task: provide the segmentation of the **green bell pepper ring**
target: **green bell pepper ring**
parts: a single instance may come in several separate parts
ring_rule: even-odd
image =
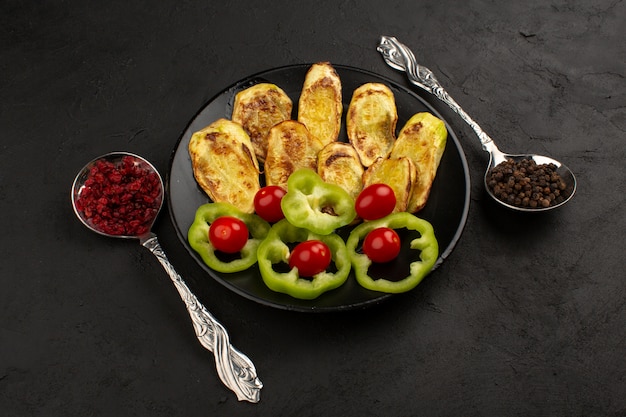
[[[307,229],[319,235],[330,235],[334,230],[351,223],[357,215],[354,206],[354,199],[343,189],[337,185],[324,182],[318,174],[312,170],[304,168],[296,170],[290,176],[287,183],[287,191],[280,204],[286,219],[294,226]]]
[[[264,282],[271,290],[287,294],[295,298],[309,300],[317,298],[323,293],[341,286],[346,280],[349,274],[351,266],[347,251],[343,239],[335,233],[324,235],[318,235],[306,229],[293,226],[285,218],[272,226],[266,238],[261,242],[257,253],[259,269]],[[336,272],[323,271],[310,278],[300,278],[296,267],[286,272],[277,272],[274,268],[275,264],[284,263],[289,264],[290,249],[287,243],[302,242],[309,240],[319,240],[328,246],[332,254],[332,261],[336,268]]]
[[[362,223],[353,229],[348,238],[346,245],[356,278],[359,284],[368,289],[388,293],[399,293],[406,292],[417,286],[432,269],[438,257],[439,251],[437,242],[432,225],[427,221],[405,212],[391,214],[380,219]],[[419,259],[410,264],[408,276],[398,281],[392,281],[382,278],[376,280],[367,274],[372,261],[366,255],[357,252],[357,247],[369,232],[380,227],[388,227],[394,229],[404,228],[419,232],[420,236],[410,241],[410,248],[419,251]]]
[[[247,269],[256,263],[258,246],[268,233],[271,225],[255,214],[244,213],[231,204],[223,202],[204,204],[197,209],[194,221],[188,231],[188,241],[190,245],[200,256],[205,264],[215,271],[226,273],[238,272]],[[252,238],[248,240],[240,252],[240,256],[230,261],[222,261],[216,255],[216,250],[209,240],[209,229],[212,222],[222,216],[230,216],[238,218],[245,223]]]

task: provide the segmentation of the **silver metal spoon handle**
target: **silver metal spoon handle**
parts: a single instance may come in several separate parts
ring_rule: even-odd
[[[453,110],[474,130],[482,144],[484,150],[490,151],[493,141],[482,129],[461,107],[446,91],[438,81],[431,70],[418,64],[412,51],[405,45],[401,43],[394,37],[382,36],[377,50],[381,53],[386,63],[393,68],[401,71],[405,71],[410,82],[434,95],[449,106]]]
[[[239,401],[245,400],[256,404],[260,399],[260,391],[263,385],[257,376],[255,366],[248,357],[233,347],[230,343],[227,331],[199,301],[187,286],[167,258],[159,243],[155,234],[151,233],[147,238],[141,240],[142,245],[151,251],[165,269],[173,282],[186,306],[193,323],[194,329],[201,344],[214,354],[217,371],[222,382],[236,394]]]

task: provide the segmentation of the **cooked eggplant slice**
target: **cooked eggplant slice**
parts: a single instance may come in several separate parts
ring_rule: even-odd
[[[340,77],[329,62],[320,62],[312,65],[306,74],[298,105],[298,120],[306,126],[310,133],[319,139],[324,145],[337,140],[340,130],[343,107],[342,102],[342,93]]]
[[[393,212],[400,212],[407,211],[411,190],[416,179],[416,171],[414,163],[408,158],[403,156],[398,158],[378,158],[365,172],[363,176],[363,188],[373,184],[380,183],[386,184],[393,189],[396,199],[396,206]]]
[[[347,113],[346,120],[347,136],[359,155],[363,165],[367,167],[371,165],[379,158],[386,158],[390,153],[395,140],[395,131],[398,118],[395,100],[393,93],[386,85],[379,83],[368,83],[358,87],[354,92]]]
[[[248,135],[240,124],[226,119],[219,119],[210,125],[192,135],[188,147],[195,179],[200,186],[214,202],[228,202],[247,213],[252,213],[254,209],[254,196],[260,188],[259,173],[259,166]]]
[[[265,160],[265,156],[267,152],[267,135],[271,127],[282,121],[291,119],[293,103],[284,91],[276,85],[269,83],[260,83],[241,91],[236,94],[233,109],[232,120],[241,124],[250,137],[257,159],[261,162]]]
[[[323,147],[322,143],[308,131],[305,125],[297,121],[291,120],[287,120],[276,125],[271,128],[268,135],[268,150],[265,161],[264,168],[266,181],[266,185],[277,185],[286,189],[289,176],[296,170],[300,168],[309,168],[313,170],[317,170],[317,156],[319,152]]]
[[[416,166],[417,174],[417,180],[413,186],[407,211],[414,213],[422,209],[426,203],[442,156],[445,149],[447,138],[447,130],[444,121],[427,112],[420,112],[410,118],[400,132],[391,153],[391,158],[406,157],[411,159]]]
[[[351,144],[340,142],[332,142],[327,145],[318,153],[317,170],[321,178],[326,182],[338,185],[350,194],[355,200],[362,189],[362,180],[364,169],[361,163],[358,155]]]

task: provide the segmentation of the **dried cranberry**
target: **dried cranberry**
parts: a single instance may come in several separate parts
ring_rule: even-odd
[[[139,236],[147,233],[160,208],[162,188],[160,179],[156,173],[141,166],[140,161],[131,156],[124,156],[121,161],[116,163],[104,160],[98,160],[90,170],[87,178],[75,202],[77,210],[82,213],[94,228],[106,234],[116,235]]]

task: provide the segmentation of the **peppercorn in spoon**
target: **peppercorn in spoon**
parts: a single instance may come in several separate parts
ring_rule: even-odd
[[[572,198],[576,189],[576,180],[571,170],[559,161],[548,157],[534,154],[509,154],[500,151],[492,140],[480,127],[447,93],[430,70],[416,63],[415,57],[409,48],[393,37],[382,36],[377,50],[382,54],[386,63],[394,69],[405,71],[411,83],[431,93],[444,102],[462,118],[476,132],[484,150],[490,153],[490,160],[484,178],[484,183],[490,196],[503,205],[511,209],[526,212],[547,211],[561,206]]]
[[[197,299],[168,260],[157,239],[156,235],[150,230],[162,206],[164,199],[164,191],[163,180],[153,165],[139,156],[124,152],[113,152],[92,160],[77,175],[72,186],[71,197],[73,208],[80,221],[89,229],[104,236],[132,239],[136,239],[156,257],[169,275],[185,304],[200,343],[207,349],[213,352],[219,377],[226,386],[236,393],[238,399],[255,403],[259,401],[262,384],[257,377],[255,366],[250,359],[231,345],[226,330]]]

